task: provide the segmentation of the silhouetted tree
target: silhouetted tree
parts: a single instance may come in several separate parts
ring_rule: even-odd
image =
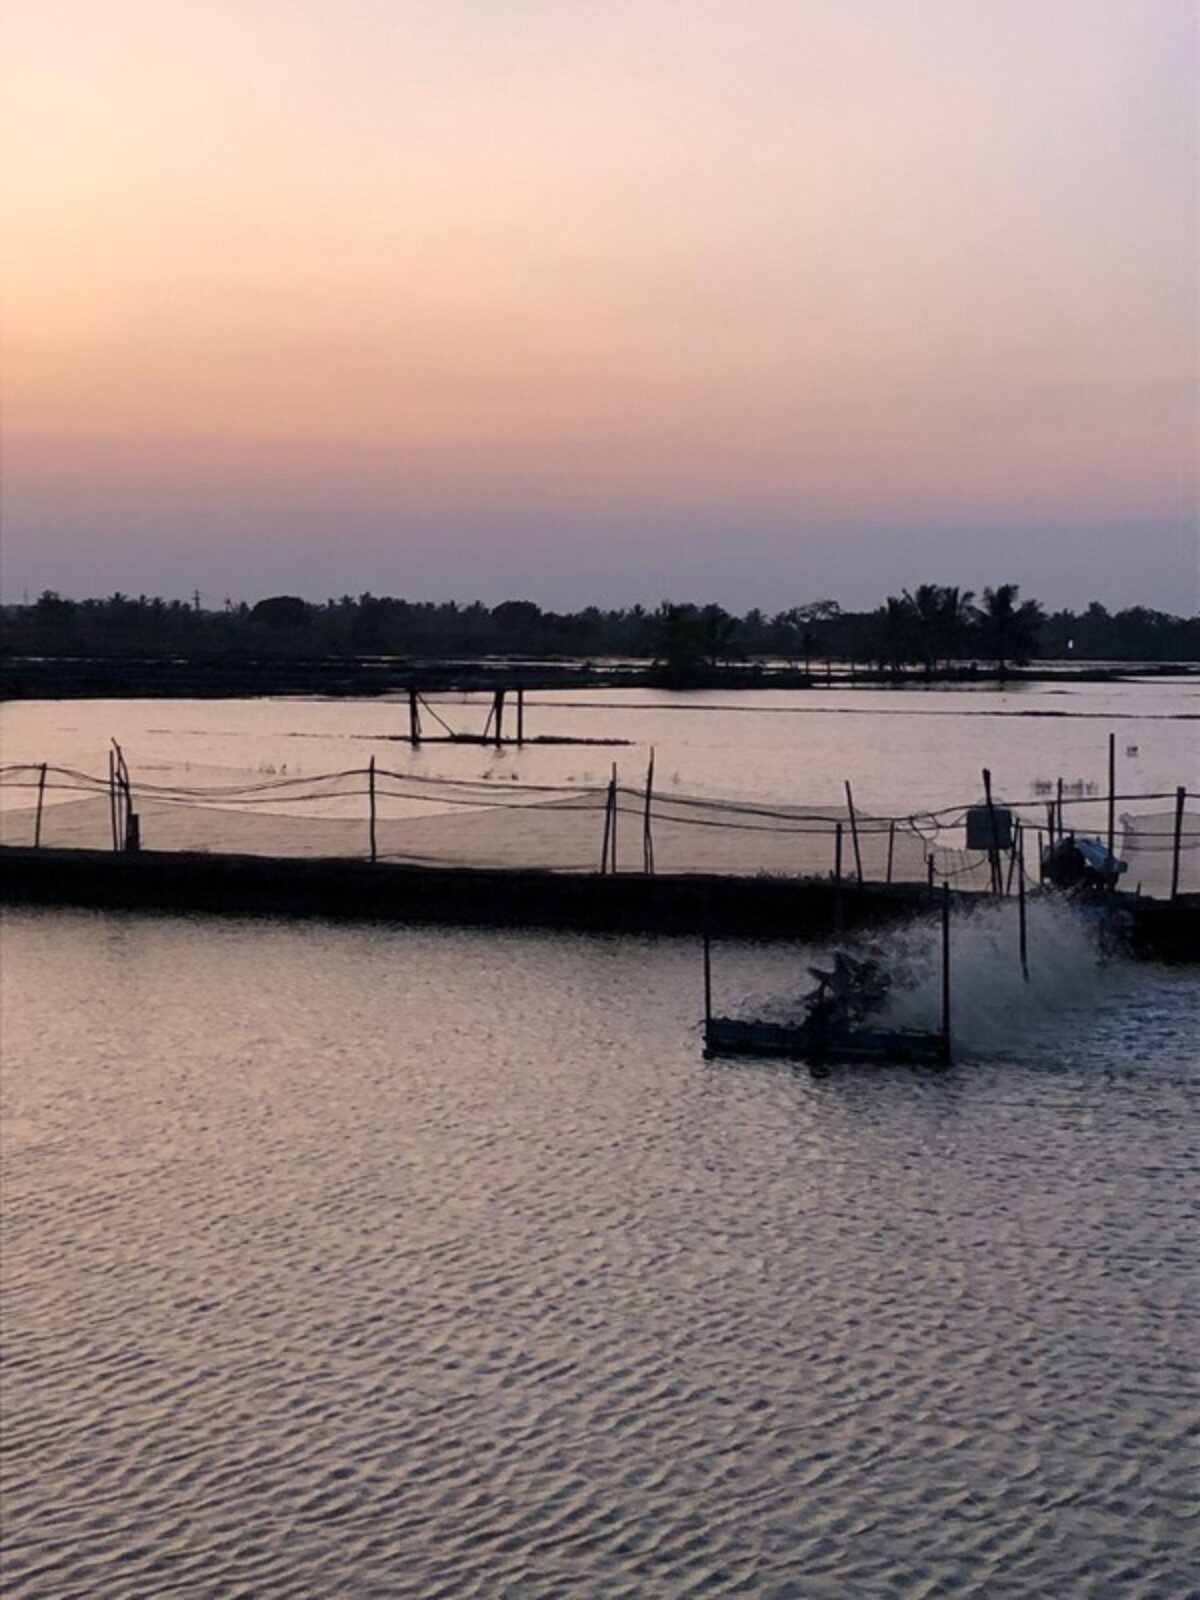
[[[1018,603],[1019,585],[1005,584],[995,589],[984,587],[982,605],[977,612],[984,657],[995,661],[1001,674],[1005,673],[1010,662],[1022,664],[1028,661],[1036,650],[1040,627],[1044,619],[1041,606],[1034,599]]]
[[[274,630],[280,631],[301,629],[307,625],[310,615],[310,607],[303,599],[287,594],[265,598],[254,605],[250,614],[252,621],[261,623]]]
[[[922,584],[913,592],[903,591],[902,600],[909,607],[914,627],[914,638],[928,674],[932,676],[940,662],[958,654],[972,617],[971,609],[972,593],[953,586]]]
[[[738,621],[717,604],[707,604],[700,611],[699,620],[703,654],[710,668],[715,669],[721,664],[730,662],[738,652]]]

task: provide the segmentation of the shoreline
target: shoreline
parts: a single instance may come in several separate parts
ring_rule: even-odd
[[[935,902],[924,884],[861,885],[818,878],[683,874],[588,874],[521,869],[442,867],[321,857],[301,858],[151,851],[132,854],[95,850],[0,846],[0,903],[120,910],[238,914],[491,928],[533,928],[622,935],[722,936],[768,942],[817,942],[934,913]],[[1131,949],[1136,956],[1172,963],[1200,962],[1200,895],[1171,900],[1121,899],[1132,920]],[[956,905],[983,904],[991,897],[983,891],[952,891]]]
[[[0,701],[131,698],[180,699],[260,698],[273,696],[380,697],[413,689],[423,693],[487,691],[516,687],[536,691],[567,689],[652,689],[669,692],[860,689],[904,692],[939,687],[1015,687],[1044,684],[1098,683],[1200,676],[1200,664],[1192,662],[1071,663],[1053,667],[1041,664],[1003,671],[970,662],[930,673],[916,669],[898,674],[840,663],[826,671],[762,664],[698,671],[680,678],[646,663],[596,665],[586,659],[470,658],[320,657],[113,656],[9,657],[0,660]]]

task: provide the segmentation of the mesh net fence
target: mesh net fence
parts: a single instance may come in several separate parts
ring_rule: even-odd
[[[1144,893],[1159,897],[1170,892],[1175,877],[1179,893],[1200,893],[1200,811],[1185,806],[1179,825],[1178,866],[1176,870],[1176,813],[1174,809],[1121,815],[1122,845],[1120,853],[1128,867],[1122,882],[1131,889],[1140,885]]]
[[[992,874],[986,852],[965,849],[965,806],[890,818],[830,805],[771,805],[693,794],[606,786],[575,787],[434,778],[379,769],[357,769],[306,777],[221,772],[211,783],[131,780],[128,791],[143,849],[253,855],[364,858],[371,853],[374,790],[374,846],[378,859],[422,864],[595,872],[604,859],[619,871],[823,877],[834,873],[839,857],[843,876],[873,882],[920,882],[933,875],[963,888],[985,888]],[[109,779],[65,768],[0,767],[0,843],[111,850],[124,835],[122,808]],[[1175,810],[1122,816],[1126,884],[1157,895],[1169,891],[1175,860]],[[1200,888],[1200,812],[1183,814],[1178,885],[1184,893]],[[1027,876],[1036,877],[1036,845],[1026,849]]]

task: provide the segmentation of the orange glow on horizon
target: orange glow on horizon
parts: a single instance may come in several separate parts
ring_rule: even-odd
[[[500,501],[524,484],[573,482],[584,499],[612,488],[755,507],[808,508],[826,516],[1178,513],[1195,410],[1194,361],[1185,347],[1196,277],[1168,127],[1154,108],[1185,7],[1165,0],[1156,24],[1125,0],[978,8],[872,0],[679,8],[666,0],[525,12],[457,0],[437,8],[363,0],[300,0],[284,9],[256,1],[11,0],[5,30],[5,442],[12,468],[36,478],[312,474],[393,492],[407,483],[492,485]]]

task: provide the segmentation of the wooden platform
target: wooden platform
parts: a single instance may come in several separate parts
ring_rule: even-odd
[[[947,1066],[951,1061],[948,1042],[941,1034],[908,1030],[861,1029],[817,1031],[806,1025],[790,1025],[712,1016],[705,1026],[705,1053],[710,1056],[719,1055],[769,1057],[798,1060],[817,1066],[832,1063],[887,1065],[891,1064]]]

